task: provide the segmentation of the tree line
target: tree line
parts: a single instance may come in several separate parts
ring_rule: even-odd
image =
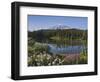
[[[62,39],[66,38],[66,39],[70,40],[70,39],[74,40],[78,39],[87,40],[87,30],[73,29],[55,29],[57,30],[53,29],[44,29],[46,30],[43,29],[41,30],[34,31],[32,32],[28,31],[28,37],[30,37],[37,41],[38,40],[48,39],[48,40],[52,38],[53,37],[57,38],[58,37]]]

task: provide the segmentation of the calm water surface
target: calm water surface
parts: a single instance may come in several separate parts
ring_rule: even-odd
[[[49,52],[55,54],[66,54],[64,55],[71,54],[79,54],[84,48],[85,50],[85,46],[81,45],[77,45],[73,46],[69,45],[71,46],[65,46],[61,45],[63,46],[58,46],[55,44],[48,44],[49,48]]]
[[[53,54],[64,54],[65,55],[70,54],[74,55],[72,54],[76,55],[74,54],[80,54],[80,51],[81,53],[83,49],[86,49],[86,47],[83,42],[82,42],[78,40],[77,42],[77,40],[69,41],[69,40],[65,42],[61,41],[59,42],[55,41],[51,41],[47,42],[44,43],[44,40],[43,43],[46,44],[47,44],[49,48],[49,52]],[[40,41],[40,43],[41,43],[41,42]]]

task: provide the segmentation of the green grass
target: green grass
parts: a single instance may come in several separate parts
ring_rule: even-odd
[[[86,64],[88,61],[88,57],[87,50],[84,49],[80,54],[79,64],[80,63]]]
[[[63,41],[68,40],[70,39],[68,38],[62,37],[62,38],[58,36],[54,36],[49,39],[56,40],[62,40],[63,38]]]

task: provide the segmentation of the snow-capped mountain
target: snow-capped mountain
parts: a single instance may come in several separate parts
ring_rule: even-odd
[[[71,27],[64,25],[58,25],[51,27],[51,29],[71,29]]]

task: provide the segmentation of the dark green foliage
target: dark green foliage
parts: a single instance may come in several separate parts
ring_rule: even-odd
[[[29,34],[28,37],[32,37],[35,41],[42,41],[40,42],[48,41],[48,40],[53,38],[51,37],[59,37],[60,39],[58,40],[65,39],[71,40],[69,39],[73,40],[77,40],[81,38],[81,39],[86,40],[87,40],[87,30],[71,29],[61,29],[51,30],[47,29],[49,30],[41,30],[30,32],[27,33]]]

